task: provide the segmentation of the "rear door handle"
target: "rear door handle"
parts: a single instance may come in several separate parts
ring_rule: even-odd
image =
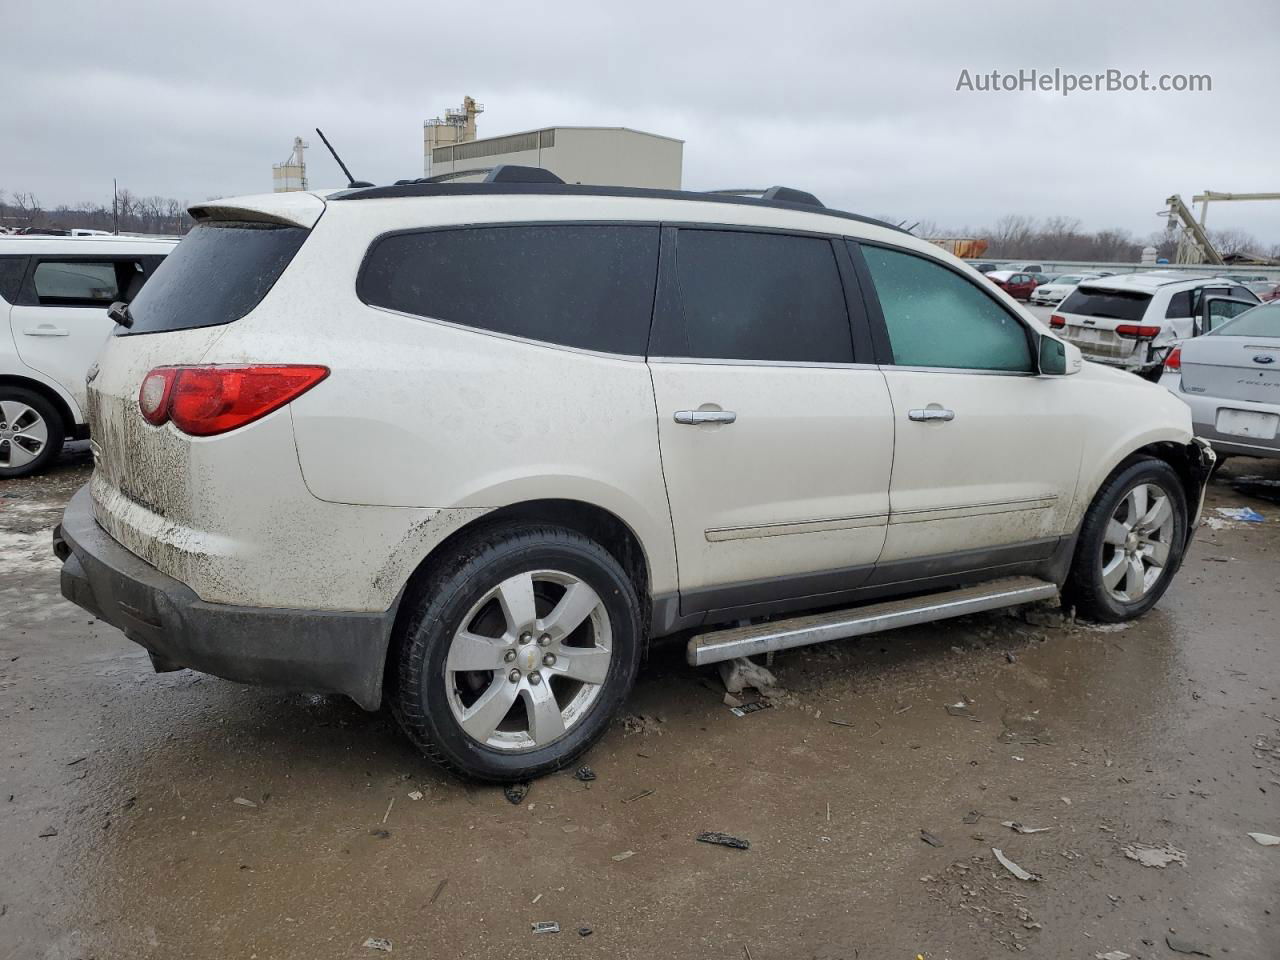
[[[939,421],[952,421],[955,417],[954,411],[935,405],[926,408],[909,410],[909,420],[920,422]]]
[[[37,327],[24,329],[24,334],[28,336],[47,337],[60,337],[69,336],[69,330],[62,328],[53,327],[52,325],[44,324]]]
[[[730,424],[736,421],[737,416],[735,412],[718,410],[679,410],[674,413],[674,421],[679,424],[693,425],[711,423],[719,423]]]

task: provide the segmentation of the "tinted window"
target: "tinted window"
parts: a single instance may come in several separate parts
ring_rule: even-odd
[[[10,304],[16,303],[21,286],[22,279],[25,273],[27,258],[23,257],[0,257],[0,297]]]
[[[1191,316],[1200,316],[1204,299],[1208,297],[1229,297],[1229,288],[1224,286],[1195,288],[1190,292]]]
[[[1079,286],[1061,303],[1059,312],[1089,317],[1137,321],[1142,319],[1151,300],[1151,294],[1132,291],[1114,291]]]
[[[1030,345],[1025,328],[987,294],[955,272],[922,257],[880,247],[862,247],[883,312],[895,362],[899,365],[1030,372],[1033,368]]]
[[[307,229],[262,223],[221,221],[197,225],[165,258],[131,304],[132,329],[116,328],[119,335],[152,333],[224,324],[242,318],[260,302],[292,259],[308,234]]]
[[[1171,299],[1165,314],[1166,318],[1184,318],[1192,316],[1191,301],[1191,291],[1182,291],[1172,295]]]
[[[1232,286],[1230,296],[1247,300],[1252,300],[1256,299],[1253,291],[1243,286]]]
[[[657,227],[565,224],[557,225],[470,228],[390,235],[374,243],[356,286],[361,299],[370,304],[501,333],[597,351],[643,356],[646,348],[656,280],[659,231]]]
[[[677,236],[676,271],[685,348],[663,344],[663,351],[694,358],[829,363],[848,363],[854,361],[850,328],[838,267],[830,240],[819,238],[763,233],[685,229]]]
[[[96,306],[104,307],[121,298],[120,292],[133,272],[141,273],[141,266],[138,262],[41,260],[35,267],[32,280],[36,296],[41,305]]]

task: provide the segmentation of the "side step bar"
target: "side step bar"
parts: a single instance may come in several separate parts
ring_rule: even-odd
[[[720,630],[694,636],[688,641],[687,658],[689,663],[696,666],[839,639],[863,635],[985,611],[1054,598],[1058,595],[1058,587],[1050,582],[1030,577],[1011,577],[978,585],[911,598],[888,601],[828,612]]]

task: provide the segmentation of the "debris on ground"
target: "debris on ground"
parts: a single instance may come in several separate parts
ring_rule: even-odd
[[[589,926],[583,926],[578,928],[578,935],[583,938],[590,936],[593,932],[593,929]]]
[[[1131,960],[1132,954],[1118,950],[1113,950],[1105,953],[1095,953],[1096,960]]]
[[[391,831],[381,828],[376,828],[369,831],[370,835],[378,839],[384,840],[391,838]]]
[[[827,723],[834,725],[848,727],[853,727],[857,725],[853,722],[840,719],[829,719]]]
[[[236,797],[232,802],[235,804],[251,808],[255,808],[259,805],[253,801],[243,797]]]
[[[384,938],[379,938],[371,937],[364,940],[363,947],[384,952],[392,952],[393,948],[391,940]]]
[[[596,780],[597,776],[593,769],[589,766],[584,765],[578,768],[574,774],[574,778],[581,782],[590,782]]]
[[[744,702],[743,700],[731,693],[726,692],[723,696],[723,703],[730,708],[737,708],[743,706]]]
[[[773,705],[769,700],[759,700],[754,702],[731,708],[731,712],[736,716],[743,717],[752,713],[770,709]]]
[[[1052,827],[1039,828],[1027,827],[1016,821],[1002,821],[1001,825],[1007,827],[1020,834],[1034,834],[1042,832],[1046,832],[1053,829]]]
[[[531,785],[528,781],[507,784],[504,788],[504,795],[508,802],[517,806],[523,803],[529,792]]]
[[[1002,850],[993,847],[992,851],[996,858],[1000,863],[1004,867],[1019,880],[1028,881],[1039,881],[1043,879],[1039,876],[1029,872],[1024,869],[1005,856]]]
[[[719,673],[727,691],[732,694],[741,694],[746,688],[753,688],[766,697],[775,696],[781,692],[780,685],[772,672],[743,656],[727,661],[723,661],[717,664]]]
[[[1233,508],[1219,507],[1215,509],[1219,515],[1229,520],[1232,520],[1249,523],[1262,523],[1266,521],[1263,515],[1249,507],[1237,507]]]
[[[656,790],[650,789],[646,789],[630,797],[623,799],[622,803],[627,804],[643,799],[654,794]]]
[[[1257,843],[1264,846],[1273,846],[1280,845],[1280,836],[1254,832],[1247,834]]]
[[[750,841],[719,832],[702,832],[695,837],[695,841],[711,844],[724,846],[747,851],[750,847]]]
[[[969,825],[977,824],[983,815],[980,811],[974,810],[968,812],[962,819],[962,823]]]
[[[58,830],[52,826],[47,826],[38,833],[38,838],[48,838],[58,836]]]
[[[1166,934],[1166,942],[1169,948],[1175,952],[1190,955],[1207,957],[1213,956],[1207,949],[1193,942],[1174,934]]]
[[[626,850],[611,857],[612,861],[619,862],[626,860],[634,855],[634,851],[630,850]]]
[[[1064,627],[1066,623],[1065,618],[1060,610],[1054,610],[1036,607],[1029,607],[1022,610],[1022,619],[1028,624],[1039,627],[1055,629]]]
[[[558,922],[552,921],[539,921],[531,923],[531,929],[534,934],[557,934],[561,931]]]
[[[1185,866],[1187,861],[1186,854],[1169,844],[1156,846],[1139,842],[1123,845],[1122,851],[1126,857],[1138,862],[1145,867],[1150,867],[1162,869],[1171,863],[1176,862]]]
[[[926,843],[933,847],[940,847],[944,846],[944,842],[934,834],[929,831],[922,828],[920,831],[920,839]]]
[[[421,791],[415,790],[408,793],[409,799],[416,801],[423,800],[424,795]]]
[[[637,734],[644,735],[654,734],[661,735],[662,730],[660,725],[662,721],[658,718],[646,715],[628,715],[621,720],[624,730],[624,735],[628,736]]]
[[[448,878],[443,878],[437,885],[432,895],[429,900],[429,904],[434,904],[439,898],[448,882]]]

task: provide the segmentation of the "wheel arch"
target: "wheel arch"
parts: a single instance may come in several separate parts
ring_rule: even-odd
[[[0,374],[0,387],[8,386],[28,390],[39,395],[53,405],[55,409],[63,419],[67,438],[76,437],[79,420],[72,401],[66,397],[56,388],[44,381],[21,375]]]

